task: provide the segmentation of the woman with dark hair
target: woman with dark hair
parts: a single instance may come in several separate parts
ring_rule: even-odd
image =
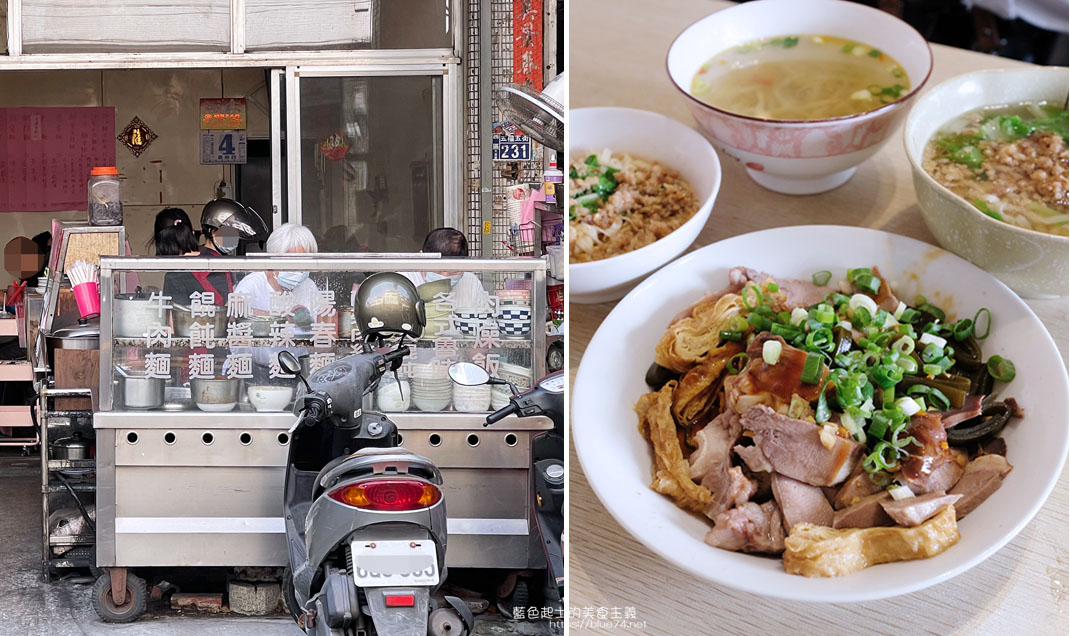
[[[153,240],[157,256],[170,256],[199,257],[205,255],[201,250],[190,220],[186,212],[179,208],[165,208],[158,213],[155,220]],[[186,306],[190,305],[190,295],[199,292],[210,292],[214,294],[214,305],[225,306],[227,296],[234,288],[230,272],[168,272],[164,279],[164,294],[171,297],[171,303]]]

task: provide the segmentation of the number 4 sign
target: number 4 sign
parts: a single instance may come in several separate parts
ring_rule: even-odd
[[[247,135],[245,131],[207,130],[201,132],[201,164],[245,164],[247,160]]]

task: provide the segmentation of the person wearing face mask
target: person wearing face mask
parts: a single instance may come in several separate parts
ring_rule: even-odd
[[[314,305],[315,295],[318,289],[307,273],[298,271],[262,271],[251,273],[243,278],[234,289],[234,293],[249,294],[251,308],[256,315],[270,315],[272,293],[292,292],[294,297],[294,321],[298,329],[307,329],[312,321],[310,310]],[[266,245],[266,253],[273,254],[318,253],[318,245],[315,237],[307,227],[293,223],[286,223],[275,229],[268,238]]]
[[[439,253],[444,258],[468,258],[468,247],[467,240],[461,231],[448,227],[442,227],[431,231],[425,238],[421,249],[421,253]],[[423,284],[449,278],[452,284],[456,284],[462,276],[462,272],[401,272],[418,287]]]

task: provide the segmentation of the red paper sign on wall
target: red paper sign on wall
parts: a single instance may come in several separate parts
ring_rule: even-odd
[[[513,0],[513,83],[532,85],[535,90],[543,90],[543,0]]]

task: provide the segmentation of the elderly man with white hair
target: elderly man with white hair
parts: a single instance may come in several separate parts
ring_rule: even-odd
[[[295,306],[295,322],[300,326],[307,326],[312,319],[307,310],[313,306],[317,286],[310,280],[307,272],[282,271],[263,271],[251,273],[243,278],[234,289],[234,293],[248,294],[250,298],[250,305],[257,315],[268,315],[271,308],[271,297],[274,293],[293,292]],[[307,227],[294,223],[286,223],[275,229],[268,238],[266,245],[266,253],[273,254],[314,253],[318,251],[317,240]]]

